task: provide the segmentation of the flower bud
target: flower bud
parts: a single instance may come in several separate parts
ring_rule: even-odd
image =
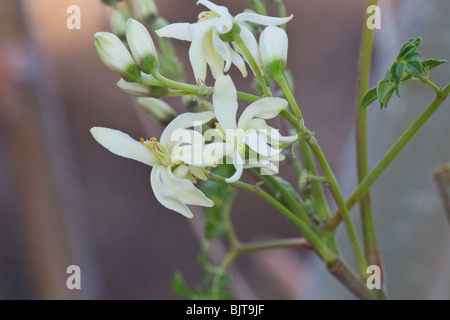
[[[137,0],[136,3],[136,9],[138,16],[139,19],[144,21],[150,24],[153,22],[158,14],[158,10],[156,5],[153,0]]]
[[[138,98],[137,100],[142,109],[154,119],[159,122],[163,124],[167,124],[171,122],[177,115],[175,111],[167,103],[160,99],[152,98]]]
[[[135,63],[132,56],[119,38],[114,34],[106,32],[99,32],[94,35],[95,41],[95,45],[99,56],[103,63],[110,69],[119,74],[127,81],[133,82],[140,78],[140,72],[139,68]]]
[[[281,28],[274,26],[267,26],[261,34],[259,43],[259,47],[261,58],[268,73],[273,76],[277,76],[281,75],[284,71],[286,67],[287,56],[288,50],[288,38],[286,32]]]
[[[135,20],[130,18],[127,22],[127,26],[126,35],[129,46],[134,58],[140,67],[142,71],[148,74],[151,74],[155,72],[159,65],[157,54],[153,41],[147,29],[139,22]]]
[[[110,22],[112,31],[120,38],[123,40],[126,34],[126,25],[127,19],[123,12],[118,10],[114,10]]]
[[[153,86],[145,84],[133,82],[127,82],[123,79],[116,83],[120,90],[126,93],[134,96],[143,97],[150,97],[159,98],[167,95],[168,91],[168,87],[157,86]]]

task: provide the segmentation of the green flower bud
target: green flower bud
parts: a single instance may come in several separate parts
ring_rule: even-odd
[[[103,63],[110,69],[119,74],[127,81],[133,82],[140,78],[140,71],[134,60],[130,53],[120,39],[114,34],[106,32],[99,32],[94,35],[96,48],[99,56]]]
[[[171,122],[177,115],[173,108],[161,99],[151,98],[138,98],[137,100],[142,109],[154,119],[159,122],[163,124],[167,124]]]
[[[259,47],[261,58],[266,69],[268,74],[275,77],[281,75],[284,71],[286,67],[287,56],[288,52],[288,38],[286,32],[281,28],[274,26],[267,26],[261,34],[259,43]]]
[[[113,32],[114,33],[121,38],[125,37],[126,31],[126,26],[127,18],[122,12],[118,10],[114,10],[112,15],[111,18],[110,25],[111,23],[111,28]]]
[[[133,19],[128,19],[127,23],[127,27],[126,34],[128,44],[135,60],[141,68],[141,70],[148,74],[151,74],[155,72],[159,66],[159,62],[157,57],[157,53],[152,39],[147,29],[139,22]]]
[[[221,35],[222,40],[226,42],[232,42],[237,40],[240,36],[241,30],[240,26],[236,23],[233,23],[232,29],[227,33]]]
[[[136,10],[139,18],[147,23],[152,24],[152,23],[156,18],[158,14],[158,10],[156,5],[154,1],[152,0],[137,0],[136,3]]]

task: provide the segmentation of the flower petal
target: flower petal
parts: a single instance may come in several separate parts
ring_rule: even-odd
[[[101,127],[93,127],[90,131],[96,141],[111,152],[117,155],[144,163],[150,166],[154,166],[157,160],[153,153],[141,143],[135,140],[128,135],[118,130]]]
[[[267,97],[269,98],[264,98],[250,104],[244,111],[241,116],[239,120],[238,127],[244,129],[244,130],[249,129],[248,125],[250,120],[254,118],[270,119],[276,116],[284,109],[288,106],[288,102],[284,99],[276,97]]]
[[[195,125],[201,125],[211,120],[215,117],[214,113],[210,111],[205,112],[195,113],[184,113],[178,116],[173,120],[169,123],[162,133],[160,139],[161,144],[165,147],[169,147],[167,151],[172,150],[172,147],[178,139],[172,142],[172,136],[176,129],[183,129],[192,127]]]
[[[243,171],[243,161],[240,155],[239,154],[238,150],[236,150],[233,157],[233,165],[235,166],[236,170],[236,172],[229,178],[228,178],[224,180],[228,183],[232,183],[236,182],[241,178]]]
[[[150,176],[151,185],[156,198],[162,205],[169,209],[177,212],[189,218],[193,218],[193,215],[189,208],[179,199],[178,194],[166,186],[163,181],[163,176],[166,175],[165,167],[160,165],[156,165],[153,169]]]
[[[214,27],[214,23],[213,19],[209,19],[191,25],[192,42],[189,51],[189,57],[196,81],[200,83],[205,81],[207,69],[207,59],[206,57],[208,45],[213,47],[212,39],[208,39],[208,36],[211,37],[211,33]]]
[[[169,188],[177,194],[179,199],[184,203],[190,205],[199,205],[201,206],[212,207],[215,203],[209,199],[198,189],[194,185],[194,184],[186,179],[175,176],[172,172],[170,167],[165,167],[165,174],[162,173],[161,176],[162,181],[165,187]]]
[[[215,79],[223,74],[224,64],[224,60],[219,53],[215,47],[213,40],[213,31],[210,31],[204,39],[203,44],[203,51],[204,57],[211,70],[212,75]]]
[[[200,4],[206,7],[212,11],[218,14],[223,17],[229,17],[231,21],[232,17],[228,10],[225,6],[220,6],[213,3],[209,1],[205,0],[199,0],[198,2],[197,0],[197,5]]]
[[[267,157],[271,157],[279,155],[281,151],[280,149],[274,149],[270,147],[267,143],[267,141],[264,136],[260,134],[256,131],[252,131],[245,136],[243,142],[249,146],[249,148],[256,152],[258,154]]]
[[[237,96],[237,92],[233,82],[230,77],[231,76],[225,75],[217,78],[214,89],[213,98],[212,97],[214,108],[215,114],[218,121],[224,130],[237,128],[236,121],[236,115],[238,107]]]
[[[216,32],[213,32],[213,43],[215,48],[219,54],[225,61],[226,63],[224,68],[223,71],[227,72],[229,69],[231,65],[232,60],[231,57],[231,52],[230,48],[226,46],[226,45],[219,37]]]
[[[244,12],[237,15],[234,19],[235,22],[239,24],[245,21],[246,21],[262,25],[281,25],[286,23],[290,21],[293,17],[293,15],[292,15],[288,17],[280,18],[282,17],[272,17],[258,14],[254,13],[248,13]]]
[[[257,41],[255,37],[251,31],[245,26],[241,24],[241,32],[240,34],[241,38],[247,47],[257,63],[262,70],[264,66],[261,59],[260,54],[259,46]]]
[[[187,23],[174,23],[166,26],[155,31],[158,36],[161,37],[173,38],[186,41],[192,41],[192,35],[190,31],[191,29],[191,24]]]
[[[233,24],[232,17],[230,16],[221,16],[220,18],[216,18],[214,24],[217,31],[221,34],[225,34],[231,31]]]

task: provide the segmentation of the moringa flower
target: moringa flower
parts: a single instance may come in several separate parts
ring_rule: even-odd
[[[249,105],[243,112],[237,122],[236,118],[238,106],[236,89],[230,77],[228,76],[222,76],[217,78],[214,89],[213,98],[213,104],[216,117],[218,121],[217,130],[224,141],[227,147],[226,155],[233,157],[233,163],[236,169],[235,175],[225,180],[229,183],[237,182],[242,175],[243,169],[254,167],[265,167],[270,166],[271,162],[284,159],[280,148],[278,147],[280,142],[292,142],[296,140],[297,136],[282,137],[277,130],[267,125],[265,119],[272,119],[288,106],[288,102],[284,99],[276,97],[271,97],[263,98]],[[249,158],[248,154],[253,153],[254,157]],[[230,145],[232,146],[230,154]]]
[[[128,135],[120,131],[101,127],[92,127],[91,132],[96,141],[113,153],[120,156],[138,161],[153,167],[150,178],[152,188],[156,198],[162,205],[189,218],[194,217],[187,205],[197,205],[210,207],[215,204],[193,185],[197,179],[206,180],[207,169],[199,167],[174,159],[172,155],[177,153],[177,149],[186,144],[186,140],[178,141],[181,135],[188,135],[192,143],[196,142],[200,133],[186,129],[198,124],[203,124],[214,118],[214,113],[210,112],[201,113],[185,113],[178,116],[166,127],[162,134],[159,143],[155,138],[145,141],[141,138],[140,142],[133,139]],[[204,150],[202,145],[192,149],[200,153]]]
[[[141,72],[132,57],[130,53],[120,39],[114,34],[106,32],[99,32],[94,35],[95,41],[95,45],[99,56],[102,61],[108,68],[122,76],[127,81],[132,82],[137,80],[140,76]]]
[[[288,50],[288,38],[285,30],[281,28],[274,26],[267,26],[261,34],[259,44],[260,55],[266,69],[270,75],[275,76],[283,74],[286,67]]]
[[[132,54],[135,60],[141,68],[142,71],[148,74],[152,74],[157,68],[159,63],[157,56],[157,52],[152,39],[147,29],[139,22],[135,20],[130,18],[127,22],[126,27],[126,37]]]
[[[161,37],[168,37],[192,42],[189,51],[189,57],[194,73],[197,82],[204,82],[206,77],[207,65],[210,67],[213,77],[216,78],[229,70],[232,63],[239,68],[244,78],[247,74],[245,63],[241,50],[235,42],[231,38],[234,50],[227,41],[230,41],[227,36],[233,30],[240,30],[240,37],[249,50],[260,67],[263,67],[259,55],[258,43],[250,30],[246,25],[246,22],[250,22],[265,25],[277,25],[284,24],[291,20],[292,16],[284,18],[270,17],[253,13],[241,13],[234,17],[229,12],[227,8],[223,6],[219,6],[209,1],[201,0],[196,3],[201,4],[207,7],[210,11],[200,13],[198,22],[193,24],[185,23],[176,23],[172,24],[155,31]]]

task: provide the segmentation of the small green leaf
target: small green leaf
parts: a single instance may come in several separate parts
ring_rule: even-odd
[[[172,288],[176,294],[180,296],[185,298],[189,298],[191,294],[191,293],[181,274],[182,273],[176,272],[172,278]]]
[[[362,98],[360,102],[360,111],[364,109],[370,105],[371,103],[377,99],[377,87],[374,87],[366,92],[364,96]]]
[[[406,43],[401,49],[397,58],[397,60],[401,61],[406,55],[410,53],[415,51],[416,50],[416,46],[410,43]]]
[[[397,67],[399,63],[400,62],[395,61],[391,66],[391,68],[389,70],[389,76],[387,80],[389,81],[393,81],[394,79],[394,74]]]
[[[393,73],[393,81],[398,84],[400,81],[402,77],[404,70],[405,63],[403,62],[401,62],[397,64],[396,68]]]
[[[403,57],[403,60],[407,61],[411,61],[414,60],[420,56],[420,52],[416,51],[412,51],[414,52],[411,52],[407,54]]]
[[[439,60],[433,59],[429,59],[422,62],[423,67],[429,71],[433,69],[442,64],[447,62],[447,60]]]
[[[422,64],[418,61],[410,61],[406,63],[406,68],[408,72],[416,76],[420,76],[422,73]]]
[[[377,97],[381,104],[381,109],[386,108],[389,101],[395,89],[396,84],[393,82],[388,81],[384,80],[381,80],[378,85],[377,88]]]
[[[398,83],[395,87],[395,91],[396,95],[400,98],[399,88]]]

